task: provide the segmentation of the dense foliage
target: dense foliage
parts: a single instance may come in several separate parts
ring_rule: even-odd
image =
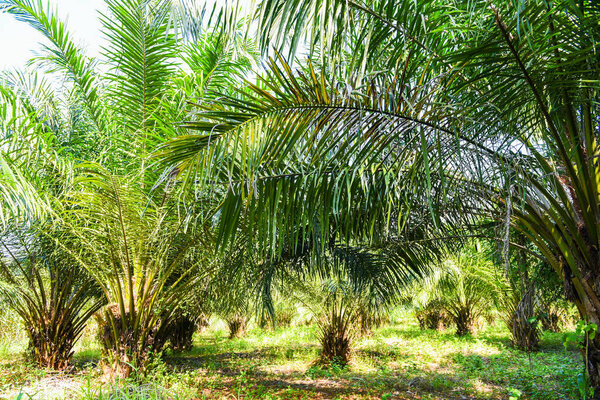
[[[302,305],[319,328],[320,366],[343,368],[352,363],[352,341],[386,320],[397,304],[412,307],[423,330],[455,327],[458,337],[471,335],[503,318],[514,346],[531,352],[539,348],[544,329],[574,328],[573,303],[581,319],[575,335],[584,363],[578,385],[581,398],[600,396],[600,292],[598,288],[600,257],[599,50],[600,6],[594,1],[530,1],[500,2],[364,0],[261,0],[254,11],[243,2],[209,5],[176,0],[106,0],[107,12],[100,16],[105,43],[100,59],[88,58],[51,7],[39,0],[0,0],[0,9],[43,34],[43,50],[22,71],[4,71],[0,76],[0,295],[24,323],[33,360],[43,367],[69,369],[76,342],[95,314],[105,373],[110,380],[149,375],[165,349],[190,350],[194,332],[215,315],[226,321],[231,339],[242,337],[253,322],[272,329],[300,317]]]

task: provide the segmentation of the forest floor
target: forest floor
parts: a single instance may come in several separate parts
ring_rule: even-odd
[[[166,353],[161,361],[156,362],[152,373],[141,382],[125,382],[116,387],[103,384],[101,369],[98,365],[100,351],[90,333],[78,345],[71,372],[58,374],[33,367],[22,356],[22,340],[8,338],[0,332],[0,399],[16,400],[43,399],[108,399],[112,400],[139,399],[455,399],[577,399],[577,378],[583,366],[580,355],[574,348],[564,349],[562,334],[545,332],[542,337],[540,351],[528,354],[511,347],[506,327],[500,325],[487,328],[473,336],[458,338],[453,332],[421,331],[413,320],[405,320],[393,325],[376,329],[372,335],[355,340],[351,364],[346,368],[319,369],[314,364],[319,352],[316,326],[303,326],[267,331],[253,328],[244,338],[229,340],[224,329],[214,328],[195,336],[193,351],[180,354]]]

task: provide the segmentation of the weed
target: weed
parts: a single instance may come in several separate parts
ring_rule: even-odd
[[[454,361],[459,365],[463,366],[464,370],[469,373],[473,373],[478,371],[482,371],[484,368],[484,363],[482,358],[478,355],[473,354],[465,356],[462,354],[456,354],[454,357]]]

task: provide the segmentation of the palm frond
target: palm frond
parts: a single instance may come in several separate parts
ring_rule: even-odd
[[[43,35],[51,44],[45,45],[46,55],[37,59],[50,67],[50,70],[64,72],[73,83],[76,89],[83,99],[86,108],[96,129],[103,132],[106,127],[102,104],[99,98],[98,85],[95,68],[95,59],[88,59],[72,39],[64,22],[60,21],[55,12],[47,8],[41,0],[3,0],[0,4],[0,12],[5,12],[14,15],[17,20],[27,23]]]
[[[148,139],[155,133],[157,122],[153,115],[159,104],[164,91],[169,89],[168,83],[175,69],[175,60],[177,53],[175,37],[169,28],[170,2],[166,0],[107,0],[107,15],[102,15],[103,32],[109,43],[103,52],[111,64],[111,72],[107,75],[112,81],[109,91],[116,116],[117,123],[122,129],[114,139],[117,143],[127,143],[126,147],[119,145],[114,148],[129,149],[130,156],[136,153],[138,159],[142,159],[142,170],[144,170]]]

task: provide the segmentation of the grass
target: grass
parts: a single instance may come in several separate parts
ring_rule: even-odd
[[[0,301],[0,359],[4,359],[11,356],[16,353],[24,351],[27,341],[26,336],[19,323],[15,323],[15,321],[19,321],[17,314],[6,308],[4,304]]]
[[[15,399],[20,389],[32,396],[22,398],[48,399],[57,398],[122,400],[127,399],[466,399],[572,399],[576,399],[576,380],[582,366],[580,356],[574,349],[564,350],[561,334],[545,333],[542,338],[540,351],[530,354],[511,348],[505,326],[488,327],[477,335],[458,338],[451,332],[421,331],[413,319],[404,319],[392,325],[375,330],[372,336],[355,340],[351,365],[347,368],[333,367],[324,371],[313,364],[319,352],[315,326],[301,326],[271,331],[252,329],[245,338],[229,340],[225,331],[218,326],[196,336],[194,350],[181,354],[167,353],[155,363],[152,374],[142,381],[122,383],[118,388],[102,383],[101,371],[98,366],[99,352],[97,345],[88,336],[79,344],[73,371],[67,374],[57,374],[33,368],[17,353],[2,353],[0,364],[0,398]]]

